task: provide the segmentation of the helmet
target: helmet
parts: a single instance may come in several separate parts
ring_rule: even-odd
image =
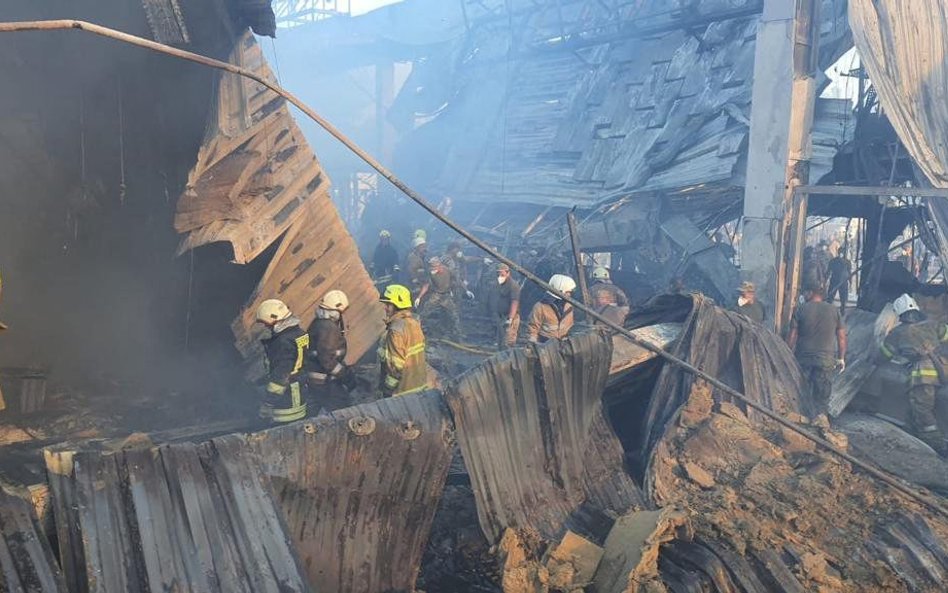
[[[265,323],[272,323],[280,321],[290,317],[291,313],[288,307],[283,301],[275,299],[269,299],[262,302],[258,307],[256,313],[256,317],[257,321]]]
[[[893,309],[896,315],[900,316],[909,311],[920,311],[918,304],[909,294],[903,294],[895,300],[893,304]]]
[[[400,285],[388,285],[380,299],[380,302],[393,304],[398,310],[408,309],[412,307],[412,302],[410,290],[404,286]]]
[[[610,278],[609,270],[602,266],[598,266],[594,268],[592,274],[592,278],[599,280],[606,280]]]
[[[500,263],[496,265],[496,271],[499,272],[509,272],[511,271],[509,265],[505,263]]]
[[[384,229],[380,231],[379,236],[381,238],[388,238],[392,237],[390,231]]]
[[[426,240],[427,238],[427,232],[423,229],[417,229],[414,233],[413,237],[416,239],[420,238],[421,239]]]
[[[548,283],[552,288],[562,293],[572,292],[576,287],[576,283],[571,277],[560,274],[554,274],[550,279]]]
[[[421,245],[425,245],[426,243],[426,238],[417,236],[413,239],[412,243],[412,247],[417,247]]]
[[[346,294],[340,290],[331,290],[324,295],[320,301],[319,306],[320,308],[328,310],[333,310],[341,312],[345,311],[349,307],[349,302]]]

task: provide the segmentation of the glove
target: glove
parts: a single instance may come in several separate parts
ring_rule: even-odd
[[[420,298],[416,298],[414,302],[414,307],[417,308],[420,306]]]
[[[466,297],[470,300],[474,300],[475,296],[473,292],[469,290],[466,290]]]
[[[838,373],[840,373],[844,372],[846,367],[846,363],[844,358],[836,359],[836,363],[835,367]]]

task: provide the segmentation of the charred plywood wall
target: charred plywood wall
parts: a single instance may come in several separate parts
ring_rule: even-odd
[[[271,482],[310,583],[320,593],[412,591],[448,472],[454,441],[450,416],[439,392],[426,392],[348,408],[318,418],[273,429],[254,435],[252,443]]]
[[[491,542],[496,542],[507,527],[531,527],[547,540],[557,538],[565,528],[589,534],[588,518],[599,514],[620,513],[645,506],[643,494],[623,469],[623,451],[603,412],[601,397],[608,375],[612,352],[611,340],[596,331],[534,348],[515,349],[489,359],[460,378],[455,389],[446,395],[455,419],[458,439],[476,497],[481,528]]]
[[[342,289],[349,296],[351,307],[347,321],[349,329],[349,353],[353,361],[366,352],[376,340],[383,326],[377,291],[363,265],[356,246],[332,202],[329,191],[330,182],[282,98],[257,82],[231,74],[223,73],[207,135],[178,206],[174,227],[184,235],[179,252],[214,242],[229,242],[233,247],[236,264],[252,261],[282,236],[282,242],[256,290],[233,326],[239,351],[247,358],[259,360],[260,347],[253,329],[255,307],[267,298],[281,298],[307,325],[313,316],[319,299],[330,289]],[[275,79],[251,33],[244,34],[231,54],[230,62],[251,70],[270,81]]]

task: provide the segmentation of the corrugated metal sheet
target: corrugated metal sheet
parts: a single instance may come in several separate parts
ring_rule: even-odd
[[[113,452],[47,452],[53,493],[60,548],[71,591],[96,593],[178,591],[284,593],[311,591],[305,581],[265,475],[260,470],[244,437],[233,435],[199,445],[185,444]]]
[[[321,593],[412,591],[447,475],[454,443],[450,415],[439,393],[430,392],[383,400],[337,411],[329,415],[253,435],[252,444],[264,464],[312,587]]]
[[[0,487],[0,591],[6,592],[41,593],[66,593],[66,587],[61,572],[46,538],[34,514],[29,500],[10,491],[5,487]]]
[[[672,352],[680,358],[737,389],[756,402],[780,414],[794,413],[810,416],[812,405],[804,387],[798,366],[792,352],[779,336],[741,315],[716,307],[711,300],[701,295],[692,295],[689,315],[683,326],[681,334]],[[666,424],[688,397],[696,377],[672,365],[664,365],[642,423],[642,448],[646,457],[665,430]],[[688,302],[680,296],[653,300],[653,306],[660,311],[670,302]],[[764,418],[759,413],[749,409],[747,415],[756,421]],[[715,398],[727,400],[727,396],[714,391]],[[639,311],[638,315],[647,316],[649,311]]]
[[[247,306],[233,327],[240,352],[257,363],[250,373],[256,375],[262,371],[262,352],[254,326],[254,310],[263,299],[278,298],[285,301],[306,326],[313,318],[318,301],[327,290],[340,289],[348,294],[352,312],[347,318],[350,362],[359,359],[376,341],[383,327],[378,293],[362,263],[355,244],[333,204],[329,193],[330,181],[291,115],[285,101],[258,83],[230,74],[221,75],[214,119],[189,178],[187,189],[179,201],[175,222],[176,229],[185,234],[180,252],[213,242],[226,241],[233,246],[237,264],[251,261],[282,236],[282,242]],[[239,41],[229,61],[254,71],[270,81],[275,79],[251,33],[246,33]]]
[[[458,438],[476,497],[481,528],[490,541],[497,541],[506,527],[531,527],[546,539],[555,539],[566,527],[583,534],[590,530],[583,518],[605,511],[619,513],[644,506],[643,494],[624,470],[622,448],[603,414],[601,395],[607,379],[612,352],[612,340],[595,331],[533,348],[514,349],[492,358],[460,377],[446,397],[455,419]]]

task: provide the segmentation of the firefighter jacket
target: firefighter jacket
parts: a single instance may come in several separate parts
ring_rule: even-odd
[[[548,295],[541,301],[535,304],[531,312],[528,324],[528,338],[530,342],[537,342],[541,343],[551,339],[561,339],[567,335],[574,323],[573,308],[566,302]]]
[[[347,351],[346,331],[344,321],[341,315],[325,315],[321,308],[317,313],[317,317],[310,326],[308,332],[310,338],[309,367],[309,373],[317,375],[317,379],[324,381],[331,376],[339,376],[345,369],[345,359]]]
[[[302,399],[300,376],[303,370],[309,348],[309,335],[303,331],[297,318],[291,317],[274,325],[272,337],[262,341],[266,353],[267,369],[267,394],[274,403],[272,412],[274,421],[287,422],[303,418],[306,414],[306,404]]]
[[[380,343],[378,354],[381,366],[380,377],[381,388],[384,394],[397,396],[417,392],[427,388],[427,369],[425,351],[426,343],[419,321],[413,317],[410,310],[400,310],[386,321],[387,329]]]
[[[882,354],[891,361],[905,365],[908,371],[908,383],[911,388],[920,385],[942,385],[943,361],[940,350],[942,345],[948,341],[948,324],[932,321],[923,321],[915,323],[900,323],[886,337],[881,347]]]

